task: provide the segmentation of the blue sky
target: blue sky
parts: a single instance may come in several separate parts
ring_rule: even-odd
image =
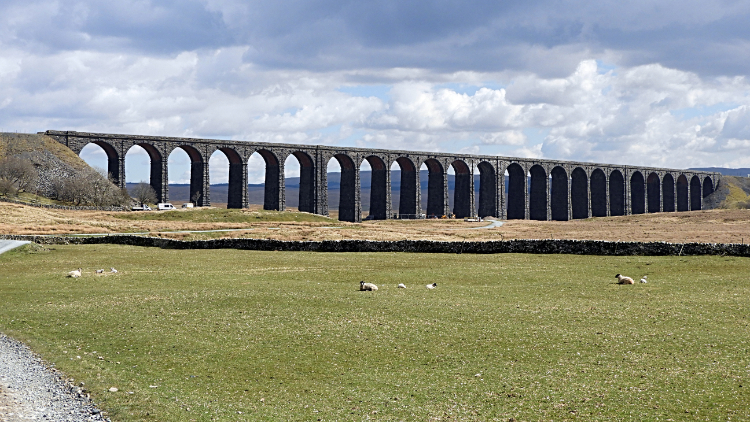
[[[431,150],[675,167],[750,167],[750,3],[743,1],[567,1],[411,1],[284,0],[271,2],[228,0],[124,0],[116,2],[91,1],[5,0],[0,5],[0,131],[34,132],[53,129],[420,150]],[[145,153],[133,149],[126,158],[128,181],[138,181],[147,174]],[[169,177],[172,182],[187,181],[186,159],[175,153]],[[213,181],[227,180],[226,159],[218,155],[210,160]],[[81,155],[92,164],[104,166],[103,153],[92,146]],[[250,182],[262,182],[263,166],[256,156],[250,163]]]

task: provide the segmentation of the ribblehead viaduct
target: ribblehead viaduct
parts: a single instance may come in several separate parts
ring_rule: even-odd
[[[108,155],[108,171],[117,185],[125,187],[125,155],[136,144],[150,155],[150,183],[161,203],[169,201],[167,157],[178,147],[187,153],[191,161],[190,198],[198,198],[197,206],[210,206],[209,159],[215,151],[223,151],[229,162],[228,208],[248,207],[248,159],[257,152],[265,161],[264,210],[285,210],[284,163],[291,154],[300,162],[299,210],[328,216],[327,166],[330,160],[337,160],[341,169],[339,220],[359,222],[362,217],[360,194],[360,165],[366,160],[372,168],[369,217],[376,219],[411,218],[422,214],[439,216],[453,214],[458,218],[491,216],[506,219],[562,220],[647,213],[701,210],[703,198],[712,193],[720,178],[718,173],[671,169],[492,156],[304,145],[90,133],[51,130],[44,133],[79,154],[88,143],[99,145]],[[395,162],[401,170],[399,210],[392,209],[391,192],[391,169]],[[429,171],[426,210],[422,210],[419,171],[424,163]],[[455,176],[454,207],[449,210],[448,170],[452,167]],[[474,176],[479,172],[478,199],[475,194]]]

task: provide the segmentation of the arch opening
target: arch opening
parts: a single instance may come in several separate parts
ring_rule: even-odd
[[[625,182],[623,174],[619,170],[615,170],[610,173],[608,188],[609,186],[610,216],[622,216],[626,214],[625,205]]]
[[[204,184],[207,184],[208,180],[203,180],[208,178],[206,165],[199,151],[188,145],[181,145],[170,152],[168,159],[168,178],[170,184],[181,185],[189,183],[188,196],[188,200],[198,206],[206,206],[211,205],[204,188]],[[183,186],[175,186],[173,190],[182,190]],[[189,167],[189,170],[181,170]]]
[[[93,141],[84,146],[79,153],[80,158],[87,162],[91,167],[101,169],[106,172],[107,177],[116,185],[120,187],[125,187],[125,181],[124,174],[120,175],[120,168],[119,155],[117,151],[111,144],[101,141]]]
[[[282,189],[283,183],[280,162],[275,153],[265,149],[261,149],[254,152],[248,160],[247,167],[248,202],[254,204],[262,204],[264,210],[272,210],[279,211],[284,209],[284,204],[282,200]]]
[[[398,210],[398,218],[416,218],[420,212],[419,204],[420,184],[416,167],[413,161],[406,157],[400,157],[395,160],[391,167],[391,188],[400,190],[397,199],[392,197],[394,203],[391,207]],[[398,170],[394,171],[395,166]]]
[[[388,189],[389,172],[383,159],[374,155],[365,157],[360,166],[360,184],[362,189],[369,184],[370,190],[369,198],[360,193],[362,210],[369,209],[368,219],[382,220],[387,219],[390,211],[389,202],[390,197]],[[369,180],[366,180],[366,174],[369,174]]]
[[[468,165],[462,160],[456,160],[451,163],[450,167],[453,169],[454,175],[453,212],[456,218],[466,218],[472,216],[472,204],[473,176]]]
[[[662,200],[661,196],[660,187],[661,183],[658,176],[654,171],[648,175],[646,188],[647,190],[648,213],[653,213],[660,212],[660,205]]]
[[[221,198],[213,198],[214,202],[218,201],[226,204],[226,208],[243,208],[247,206],[247,178],[246,167],[240,155],[233,149],[224,147],[216,150],[209,159],[209,175],[211,181],[213,185],[218,185],[226,183],[226,198],[222,192]],[[211,197],[211,191],[208,196]]]
[[[592,217],[607,217],[607,188],[606,175],[602,169],[595,169],[592,173],[590,179],[591,212]]]
[[[703,192],[702,197],[705,198],[712,194],[714,191],[714,187],[712,179],[709,177],[705,177],[703,181]]]
[[[446,176],[444,173],[443,167],[436,159],[427,159],[421,167],[426,167],[428,173],[427,178],[426,213],[428,217],[440,217],[447,214],[445,196],[446,198]]]
[[[678,177],[676,184],[677,204],[677,212],[684,212],[689,210],[688,185],[688,181],[686,176],[683,174]]]
[[[695,174],[690,181],[690,210],[693,211],[702,209],[702,202],[701,183],[699,177]]]
[[[507,193],[507,219],[526,219],[526,189],[527,177],[526,173],[518,163],[513,163],[508,166],[506,170],[508,174]]]
[[[550,183],[551,219],[558,221],[567,221],[569,218],[569,210],[568,189],[569,181],[567,173],[564,168],[560,166],[557,166],[552,169],[550,177],[551,179]]]
[[[675,212],[675,184],[673,176],[668,173],[663,177],[662,184],[662,212]]]
[[[529,171],[530,182],[529,195],[529,218],[533,220],[547,220],[547,204],[548,178],[544,168],[539,165],[533,165]]]
[[[342,221],[355,222],[360,221],[360,212],[357,208],[357,172],[353,160],[347,154],[337,154],[328,162],[328,181],[327,185],[329,206],[338,200],[338,219]],[[336,168],[338,166],[339,188],[337,193],[332,187],[336,182],[330,179],[336,176]]]
[[[631,177],[630,185],[631,191],[631,214],[641,214],[645,213],[645,183],[643,175],[637,170]]]
[[[129,148],[125,155],[125,179],[128,184],[139,183],[148,183],[154,191],[158,202],[168,202],[168,184],[165,183],[163,160],[161,154],[153,145],[147,144],[136,144]],[[145,173],[149,175],[148,181],[142,177]],[[141,177],[134,176],[139,174]]]
[[[489,162],[482,162],[478,164],[479,176],[478,214],[479,217],[499,217],[497,206],[497,179],[494,167]]]
[[[586,172],[582,168],[578,167],[573,170],[571,177],[571,213],[573,219],[584,219],[589,217],[588,182],[588,178]]]
[[[315,173],[314,162],[310,156],[306,153],[301,151],[296,151],[287,156],[285,163],[285,183],[286,199],[291,207],[296,207],[299,211],[313,213],[315,212]]]

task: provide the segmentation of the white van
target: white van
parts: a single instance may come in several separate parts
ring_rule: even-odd
[[[182,204],[182,208],[194,208],[194,204],[190,202],[188,203],[184,203]]]
[[[173,210],[176,208],[170,203],[159,203],[158,206],[158,210],[162,211],[163,210]]]

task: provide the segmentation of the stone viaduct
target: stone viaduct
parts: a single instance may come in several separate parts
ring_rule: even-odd
[[[375,219],[414,218],[422,214],[439,216],[453,214],[458,218],[491,216],[503,219],[561,220],[660,212],[701,210],[703,198],[712,193],[721,176],[717,173],[685,170],[494,156],[388,150],[326,146],[283,144],[184,138],[90,133],[52,130],[44,132],[77,154],[89,143],[99,145],[108,155],[108,171],[117,185],[125,187],[125,154],[135,145],[142,146],[150,156],[150,182],[160,202],[168,202],[167,157],[177,148],[184,150],[191,159],[190,198],[197,198],[197,206],[210,206],[209,157],[218,150],[225,154],[229,162],[228,208],[243,208],[248,206],[247,162],[255,152],[265,160],[265,181],[264,210],[285,210],[284,163],[291,154],[300,164],[299,210],[328,216],[327,164],[336,158],[341,168],[339,219],[343,221],[360,222],[362,213],[360,197],[360,166],[366,159],[372,170],[369,217]],[[401,171],[399,210],[392,209],[390,168],[396,162]],[[424,163],[428,170],[427,209],[422,211],[419,171]],[[455,174],[454,209],[449,208],[448,170],[451,166]],[[479,172],[479,198],[475,198],[474,176]]]

